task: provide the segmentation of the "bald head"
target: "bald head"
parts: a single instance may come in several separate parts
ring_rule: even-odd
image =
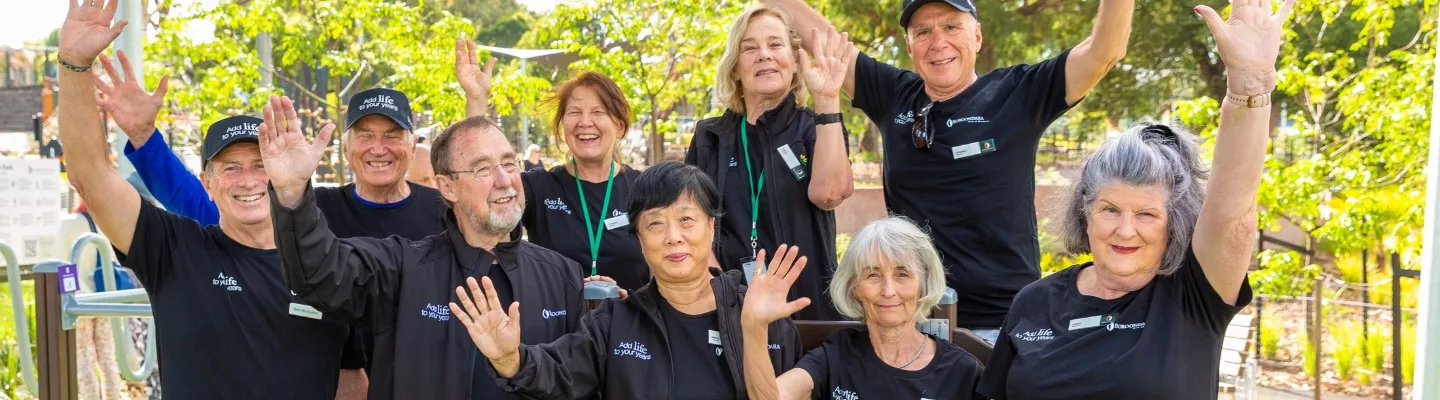
[[[426,187],[435,188],[435,173],[431,161],[431,155],[429,145],[417,144],[414,150],[414,156],[411,160],[410,166],[407,172],[406,180]]]

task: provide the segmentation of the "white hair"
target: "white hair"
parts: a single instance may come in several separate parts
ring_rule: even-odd
[[[921,285],[915,319],[917,323],[925,321],[928,314],[939,302],[945,291],[946,280],[944,268],[939,255],[930,237],[907,218],[899,216],[892,216],[887,218],[871,222],[854,235],[831,280],[829,292],[832,302],[841,314],[859,321],[865,321],[864,308],[854,294],[861,270],[879,265],[884,261],[908,267],[915,273]]]

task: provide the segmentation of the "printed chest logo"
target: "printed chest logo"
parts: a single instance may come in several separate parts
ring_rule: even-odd
[[[234,292],[243,291],[243,289],[235,278],[227,276],[221,271],[216,278],[212,279],[212,286],[225,287],[225,290]]]
[[[1128,324],[1121,324],[1112,322],[1106,325],[1106,331],[1123,330],[1135,330],[1144,329],[1147,323],[1143,322]]]
[[[556,198],[557,199],[545,199],[544,202],[547,208],[551,210],[563,211],[568,215],[572,213],[566,204],[560,199]]]
[[[735,158],[732,156],[729,161],[729,167],[736,167],[739,165],[738,164]]]
[[[630,356],[642,360],[649,360],[653,357],[648,352],[648,348],[644,345],[637,342],[630,341],[628,342],[621,342],[613,351],[613,355],[621,357]]]
[[[988,120],[981,116],[972,116],[946,120],[946,124],[947,128],[955,125],[964,123],[969,124],[979,124],[988,123]]]
[[[561,310],[553,311],[546,309],[542,309],[542,318],[547,320],[553,317],[559,317],[567,315],[567,310]]]
[[[1014,336],[1017,341],[1028,342],[1049,341],[1054,339],[1053,329],[1045,328],[1024,332],[1014,334]]]
[[[894,125],[906,125],[911,124],[915,122],[915,112],[912,110],[902,114],[897,115],[894,121]]]
[[[439,305],[427,303],[424,308],[420,311],[420,315],[423,317],[432,319],[438,321],[447,321],[451,318],[450,311],[447,305]]]
[[[837,386],[838,387],[833,388],[831,395],[831,400],[858,400],[861,398],[854,391],[846,390],[841,388]]]

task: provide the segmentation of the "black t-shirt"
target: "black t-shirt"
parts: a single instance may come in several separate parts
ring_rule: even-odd
[[[121,263],[133,270],[147,291],[156,321],[156,338],[159,349],[161,382],[167,397],[186,399],[329,399],[335,396],[343,346],[349,331],[347,325],[295,315],[309,313],[292,309],[309,307],[286,287],[278,251],[254,249],[235,242],[215,225],[203,227],[197,222],[160,209],[142,201],[129,254],[120,255]]]
[[[557,252],[581,265],[583,276],[591,276],[591,259],[590,244],[575,179],[562,165],[548,170],[531,170],[521,174],[526,200],[522,222],[530,242]],[[582,181],[592,229],[599,227],[605,229],[601,235],[597,267],[599,274],[613,278],[620,287],[633,290],[645,285],[650,280],[650,273],[641,251],[638,238],[630,229],[629,223],[635,222],[626,214],[631,186],[641,173],[624,165],[617,168],[608,209],[601,211],[608,181],[596,183]]]
[[[845,329],[832,334],[823,345],[808,352],[795,366],[809,374],[814,384],[812,399],[981,399],[974,391],[984,371],[983,367],[976,358],[953,343],[931,337],[936,343],[936,353],[928,365],[919,370],[912,371],[902,370],[889,365],[877,356],[866,331],[857,329]]]
[[[919,74],[883,64],[861,53],[856,62],[854,106],[865,112],[883,134],[885,201],[891,213],[903,215],[928,228],[947,270],[947,284],[959,293],[957,325],[975,327],[999,327],[1014,296],[1025,285],[1038,279],[1039,254],[1034,201],[1034,170],[1040,137],[1048,125],[1071,107],[1065,101],[1065,67],[1068,51],[1038,64],[1006,67],[981,75],[973,85],[955,97],[935,104],[928,116],[935,140],[931,149],[916,149],[911,138],[913,126],[920,121],[919,111],[931,103]]]
[[[735,156],[731,158],[725,185],[722,191],[724,208],[721,222],[722,240],[729,240],[723,247],[728,250],[737,250],[741,253],[732,253],[727,256],[743,258],[750,257],[752,253],[750,239],[752,223],[752,186],[761,174],[783,174],[789,177],[790,171],[783,169],[767,169],[763,152],[768,146],[764,145],[756,126],[746,122],[751,169],[747,171],[744,156],[744,148],[738,141],[735,146]],[[768,254],[773,253],[779,245],[768,228],[773,216],[769,204],[768,197],[773,190],[755,186],[760,191],[758,220],[756,220],[758,249],[766,249]],[[808,148],[813,148],[813,138],[810,139]]]
[[[539,169],[543,170],[544,166],[543,161],[531,163],[528,159],[523,161],[524,171],[528,171],[534,169]]]
[[[689,315],[678,311],[666,301],[660,300],[661,317],[665,324],[674,372],[671,398],[682,400],[727,400],[735,398],[736,389],[720,345],[717,311],[712,311],[698,315]]]
[[[411,191],[408,197],[398,203],[382,204],[368,203],[357,196],[354,182],[338,188],[315,188],[317,205],[323,214],[330,230],[339,238],[363,237],[384,238],[394,235],[411,240],[421,240],[428,236],[439,234],[445,230],[444,218],[447,210],[437,190],[407,181]]]
[[[505,391],[496,385],[491,372],[492,367],[486,357],[476,347],[472,351],[474,360],[470,392],[473,400],[519,399],[516,395]],[[514,292],[512,283],[502,267],[492,264],[483,275],[490,277],[495,288],[497,297],[508,314],[509,306],[514,302]]]
[[[1225,330],[1233,316],[1251,301],[1252,293],[1247,278],[1234,306],[1226,304],[1212,287],[1192,251],[1179,269],[1169,276],[1158,276],[1142,288],[1111,301],[1079,294],[1076,283],[1081,270],[1094,266],[1088,263],[1066,269],[1030,285],[1019,293],[997,340],[980,391],[994,399],[1216,399],[1218,383],[1218,363]]]
[[[355,184],[351,183],[338,188],[315,188],[316,201],[331,231],[339,238],[366,237],[382,239],[394,235],[413,240],[421,240],[428,236],[440,234],[446,229],[444,222],[446,208],[437,190],[407,181],[411,191],[410,195],[400,202],[385,204],[370,203],[358,197]],[[374,337],[363,329],[356,329],[347,344],[346,358],[341,366],[346,369],[363,368],[370,372],[370,357],[374,348]]]

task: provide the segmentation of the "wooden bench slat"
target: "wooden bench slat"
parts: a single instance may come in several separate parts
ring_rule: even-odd
[[[1222,347],[1225,351],[1246,352],[1248,349],[1248,341],[1244,339],[1232,338],[1225,338]]]
[[[1221,376],[1238,376],[1240,372],[1240,364],[1228,363],[1222,362],[1219,366],[1219,372]]]

